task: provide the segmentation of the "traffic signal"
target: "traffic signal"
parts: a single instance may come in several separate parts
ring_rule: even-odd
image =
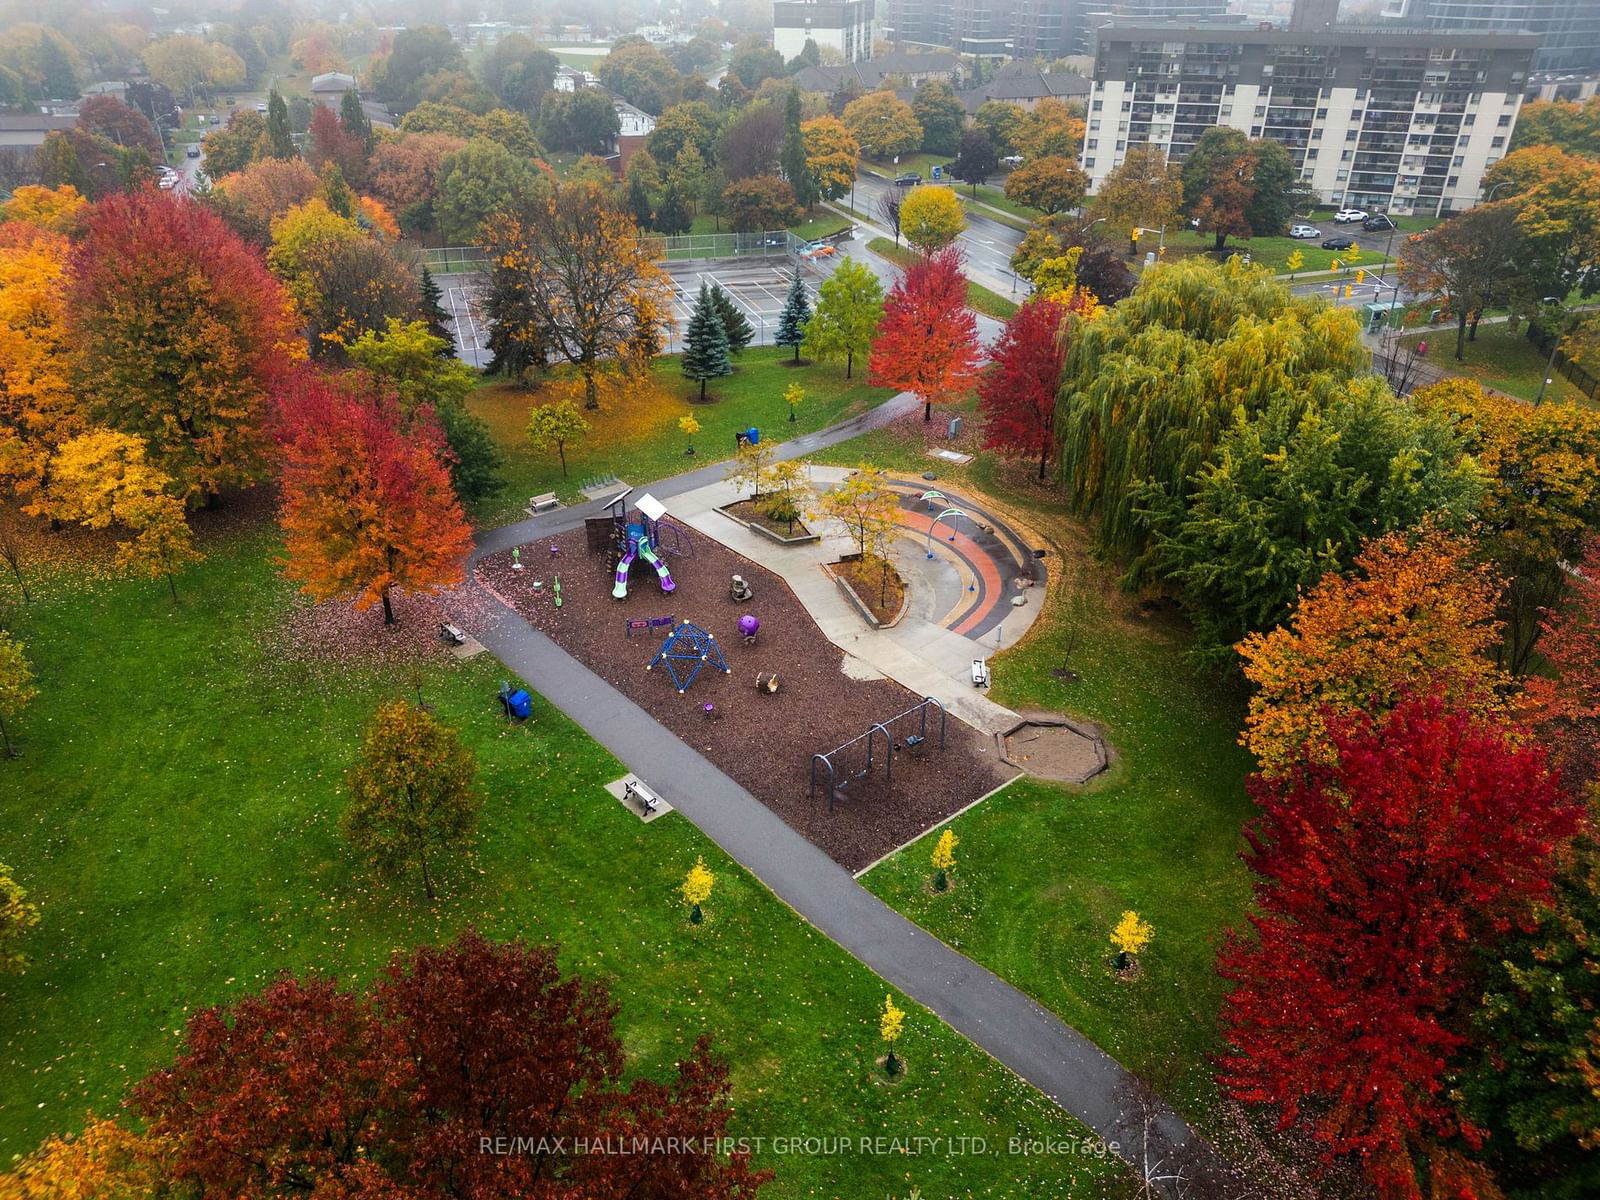
[[[1358,284],[1364,282],[1365,274],[1364,269],[1357,269],[1355,277],[1355,282]]]
[[[1158,257],[1164,256],[1165,250],[1164,245],[1159,245],[1157,251]]]
[[[1336,271],[1340,270],[1342,265],[1341,260],[1336,258],[1331,261],[1331,270]]]
[[[1139,240],[1141,229],[1138,227],[1134,227],[1130,233],[1130,240],[1136,242]]]
[[[1352,295],[1352,286],[1347,284],[1343,288],[1343,294],[1344,298],[1350,298]]]
[[[1353,243],[1349,248],[1349,255],[1353,258],[1361,252],[1358,244]]]

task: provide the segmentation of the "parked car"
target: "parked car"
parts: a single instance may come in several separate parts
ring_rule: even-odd
[[[819,241],[813,241],[805,246],[800,252],[802,256],[813,259],[833,256],[837,254],[837,247],[831,244]]]
[[[175,174],[164,174],[160,177],[158,185],[162,190],[170,190],[178,185],[182,176]]]
[[[1368,214],[1363,210],[1355,208],[1348,208],[1337,211],[1333,218],[1336,223],[1344,224],[1364,221]]]
[[[1001,158],[1000,163],[1005,166],[1010,167],[1022,166],[1024,159],[1022,155],[1009,155]]]
[[[254,107],[256,112],[262,114],[266,114],[268,111],[268,104],[265,102],[257,102]]]
[[[1321,249],[1333,251],[1341,251],[1350,249],[1355,243],[1351,237],[1345,236],[1336,236],[1325,240],[1321,244]]]
[[[1368,232],[1386,232],[1396,229],[1396,225],[1387,214],[1375,213],[1365,218],[1362,224],[1363,229]]]
[[[193,158],[198,159],[201,155],[201,148],[199,143],[190,143],[187,147],[185,153],[187,158]]]
[[[922,182],[922,177],[920,173],[916,172],[909,172],[898,175],[894,180],[894,184],[899,187],[910,186],[914,186]]]
[[[1320,236],[1320,230],[1312,226],[1304,224],[1295,224],[1290,227],[1289,232],[1290,238],[1313,239]]]

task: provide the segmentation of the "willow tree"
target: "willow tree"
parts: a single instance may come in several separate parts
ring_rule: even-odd
[[[1318,407],[1369,364],[1355,316],[1312,298],[1295,298],[1264,269],[1247,267],[1236,258],[1220,267],[1195,259],[1152,268],[1132,295],[1080,329],[1065,362],[1055,425],[1061,440],[1060,469],[1072,508],[1099,521],[1099,539],[1109,549],[1132,556],[1149,538],[1145,510],[1181,504],[1192,491],[1196,474],[1212,460],[1219,440],[1239,412],[1254,416],[1280,395],[1299,396],[1305,404]]]

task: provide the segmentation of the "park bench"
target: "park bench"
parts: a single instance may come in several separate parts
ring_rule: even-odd
[[[528,509],[530,513],[535,515],[559,507],[559,500],[555,493],[547,492],[530,498]]]
[[[467,640],[467,634],[457,626],[448,622],[441,622],[439,629],[441,641],[454,646],[463,646]]]
[[[976,659],[972,661],[971,673],[972,685],[977,688],[988,688],[990,681],[990,670],[986,659]]]
[[[624,798],[638,803],[646,814],[652,814],[656,812],[660,802],[658,797],[640,781],[630,780],[624,784]]]

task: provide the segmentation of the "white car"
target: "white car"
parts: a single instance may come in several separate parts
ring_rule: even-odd
[[[1300,239],[1314,239],[1321,236],[1319,229],[1306,224],[1293,224],[1289,230],[1289,237]]]
[[[175,174],[166,174],[161,176],[158,185],[162,190],[170,190],[177,186],[181,177]]]
[[[1008,167],[1016,167],[1022,165],[1024,161],[1023,155],[1008,155],[1000,159],[1001,164]]]
[[[1348,208],[1338,211],[1334,216],[1335,223],[1350,223],[1364,221],[1368,214],[1362,209]]]

